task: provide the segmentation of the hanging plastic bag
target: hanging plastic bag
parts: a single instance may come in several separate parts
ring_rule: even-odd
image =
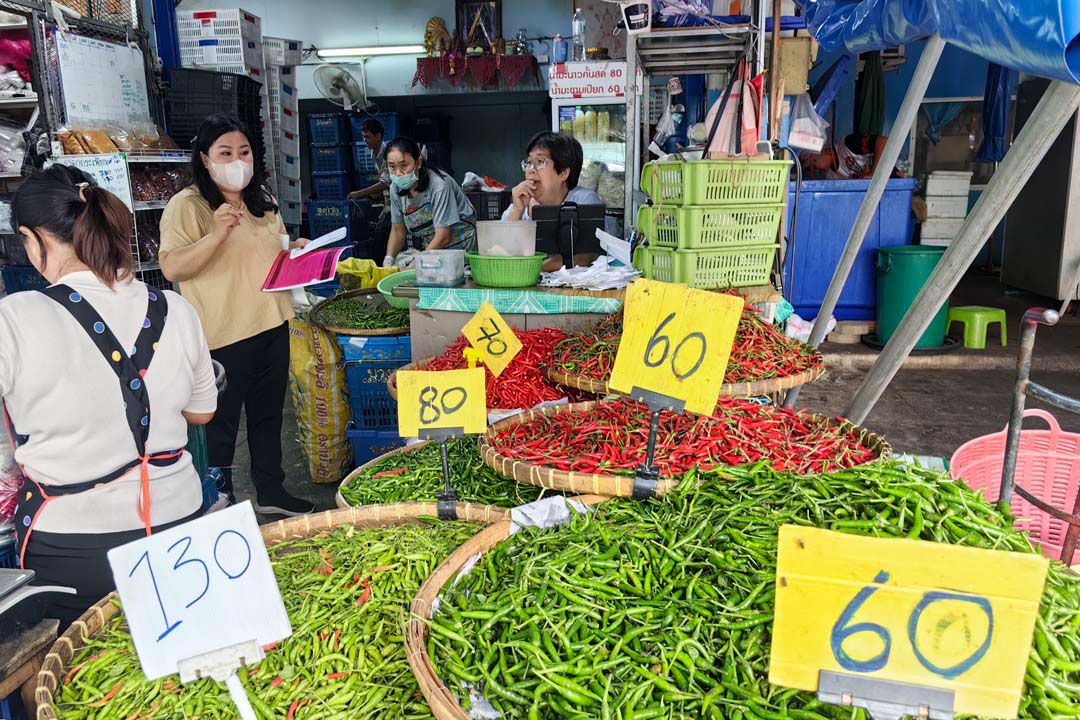
[[[786,145],[791,148],[817,153],[823,149],[828,133],[829,123],[818,115],[808,94],[803,94],[795,97],[791,110],[790,130]]]
[[[710,129],[705,146],[705,158],[718,159],[736,156],[755,155],[760,123],[761,105],[760,81],[751,80],[745,58],[741,58],[737,63],[737,69],[731,76],[727,87],[707,114],[705,125]]]

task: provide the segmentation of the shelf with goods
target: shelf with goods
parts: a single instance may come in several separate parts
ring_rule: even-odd
[[[186,186],[187,169],[185,164],[190,162],[190,155],[178,153],[162,155],[129,155],[122,152],[99,155],[80,155],[60,156],[59,161],[81,168],[96,179],[98,183],[121,198],[133,211],[133,228],[131,247],[138,278],[149,285],[170,290],[172,286],[163,276],[158,265],[158,254],[160,245],[159,224],[165,207],[172,196]]]

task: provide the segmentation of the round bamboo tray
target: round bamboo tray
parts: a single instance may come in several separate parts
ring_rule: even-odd
[[[373,528],[420,522],[420,518],[437,517],[437,503],[402,503],[389,505],[371,505],[330,511],[278,521],[260,527],[263,538],[267,544],[312,537],[344,524],[362,528]],[[37,675],[35,690],[35,700],[38,706],[36,716],[37,720],[59,720],[53,698],[63,679],[71,669],[73,659],[79,655],[88,640],[95,637],[120,610],[118,596],[114,591],[89,609],[60,636],[49,650]],[[457,503],[456,508],[458,521],[487,525],[503,522],[509,523],[510,509],[466,503]]]
[[[399,371],[413,371],[422,369],[426,365],[436,359],[437,356],[428,356],[412,362],[401,367],[393,371],[387,379],[387,386],[389,394],[396,402],[397,398],[396,376]]]
[[[355,507],[347,502],[341,494],[341,488],[350,485],[357,477],[365,472],[368,468],[389,458],[421,450],[433,441],[427,440],[415,444],[396,449],[378,456],[353,470],[340,484],[335,496],[335,502],[337,507],[341,509],[351,509]]]
[[[817,380],[826,372],[823,365],[791,376],[748,382],[726,383],[721,386],[719,396],[743,398],[773,395]],[[584,376],[568,374],[553,368],[545,368],[545,375],[548,380],[557,384],[598,395],[619,394],[608,386],[606,381]]]
[[[339,335],[361,337],[395,336],[407,334],[411,331],[409,327],[362,330],[337,327],[326,323],[321,320],[321,314],[328,303],[343,299],[358,297],[373,297],[373,304],[385,309],[391,308],[377,288],[365,288],[357,290],[347,291],[321,301],[314,306],[310,313],[311,322],[318,327],[328,332]]]
[[[509,537],[512,522],[508,519],[491,524],[454,551],[449,557],[440,564],[421,586],[410,608],[410,617],[405,631],[406,654],[410,666],[435,718],[439,720],[469,720],[469,714],[464,711],[432,666],[427,650],[428,620],[431,615],[433,602],[445,586],[474,555],[488,551]],[[587,506],[597,505],[609,498],[595,495],[584,495],[572,499]]]
[[[564,413],[585,412],[598,405],[600,400],[566,405],[553,406],[537,410],[529,410],[501,421],[489,427],[486,433],[480,437],[480,452],[485,463],[500,474],[519,482],[566,493],[587,493],[597,495],[617,497],[632,497],[634,493],[635,477],[565,471],[515,460],[499,454],[489,443],[489,439],[501,430],[531,421],[536,418]],[[855,433],[859,441],[875,453],[875,460],[891,455],[891,447],[884,438],[848,421],[804,412],[800,417],[811,422]],[[670,478],[662,478],[657,482],[656,495],[661,496],[673,489],[680,481]]]

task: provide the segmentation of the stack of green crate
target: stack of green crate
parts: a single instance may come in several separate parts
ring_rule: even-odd
[[[640,208],[636,224],[648,241],[648,247],[642,249],[638,264],[647,278],[684,284],[705,289],[768,284],[777,248],[777,231],[785,207],[784,202],[791,162],[786,161],[722,160],[704,160],[687,162],[652,162],[643,167],[641,186],[655,204]]]

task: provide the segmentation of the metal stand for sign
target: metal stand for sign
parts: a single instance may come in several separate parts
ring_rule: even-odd
[[[954,716],[954,691],[822,670],[819,675],[818,700],[835,705],[865,709],[874,720],[900,720],[905,717],[933,720],[951,720]]]
[[[639,388],[635,386],[632,390],[631,397],[645,404],[651,412],[649,433],[647,445],[647,453],[644,463],[637,468],[633,489],[633,498],[638,499],[646,499],[655,497],[659,481],[659,471],[655,464],[655,449],[659,428],[660,411],[665,410],[680,413],[685,410],[685,402],[659,393]]]
[[[264,657],[262,649],[254,639],[246,642],[220,649],[182,661],[178,665],[181,682],[184,684],[209,677],[220,683],[224,683],[234,704],[242,720],[259,720],[236,673],[239,668],[261,662]]]
[[[458,496],[450,481],[450,474],[447,441],[465,436],[463,427],[424,430],[420,431],[420,438],[426,440],[433,440],[440,443],[440,449],[444,483],[443,491],[437,497],[438,517],[443,520],[457,521],[456,507]]]

